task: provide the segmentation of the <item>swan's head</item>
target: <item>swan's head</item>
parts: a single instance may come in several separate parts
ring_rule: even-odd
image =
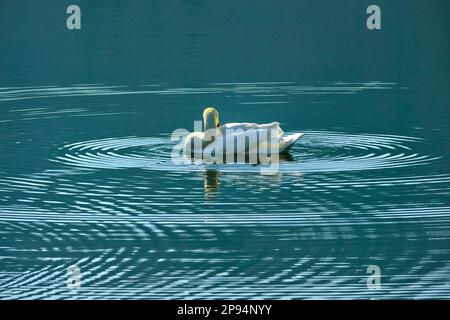
[[[204,111],[203,115],[204,125],[204,131],[208,131],[207,130],[216,128],[220,126],[219,121],[219,116],[218,112],[215,108],[211,107],[207,107]]]

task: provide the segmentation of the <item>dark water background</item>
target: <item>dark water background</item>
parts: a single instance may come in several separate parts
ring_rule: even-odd
[[[450,270],[449,75],[449,1],[377,1],[382,13],[382,30],[369,31],[366,27],[368,1],[80,1],[83,29],[73,32],[66,29],[66,9],[73,1],[2,1],[0,10],[0,299],[71,298],[186,298],[448,298],[450,293]],[[282,162],[278,175],[261,175],[257,167],[248,165],[218,166],[187,165],[177,166],[170,161],[170,133],[177,128],[193,129],[193,120],[200,120],[204,105],[215,105],[223,122],[280,122],[285,132],[306,132],[290,153],[294,159]],[[368,265],[378,265],[381,270],[381,290],[369,290],[366,285]],[[67,289],[67,268],[73,264],[82,270],[80,289]]]

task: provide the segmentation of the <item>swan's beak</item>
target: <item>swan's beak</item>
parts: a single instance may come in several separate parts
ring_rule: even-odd
[[[221,123],[217,122],[217,128],[221,127],[220,126],[220,124]]]

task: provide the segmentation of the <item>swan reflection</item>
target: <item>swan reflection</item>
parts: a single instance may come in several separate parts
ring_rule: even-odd
[[[213,197],[219,193],[220,185],[220,171],[212,169],[206,169],[204,172],[204,186],[205,198],[208,199],[215,198]]]
[[[277,185],[281,185],[282,179],[282,172],[279,170],[271,174],[256,174],[253,172],[239,172],[239,168],[236,168],[236,171],[222,173],[222,180],[225,180],[224,184],[230,185],[241,186],[250,183],[255,183],[269,184],[272,186]],[[204,183],[204,192],[206,200],[212,200],[220,193],[221,175],[220,165],[215,165],[212,169],[209,164],[203,173]],[[279,155],[279,163],[294,161],[294,157],[288,153],[283,153]],[[240,163],[246,165],[258,166],[258,164],[254,164],[247,162],[245,163]],[[290,172],[289,175],[297,175],[302,174],[299,172]]]

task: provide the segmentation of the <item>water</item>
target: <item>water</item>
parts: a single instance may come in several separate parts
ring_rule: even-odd
[[[39,4],[1,3],[0,74],[0,299],[141,299],[264,298],[287,299],[310,298],[448,298],[450,293],[450,225],[449,120],[448,3],[436,0],[430,5],[412,1],[396,4],[381,2],[384,29],[372,32],[365,28],[365,4],[352,0],[344,6],[330,1],[302,4],[295,1],[275,2],[191,2],[130,4],[126,2],[79,2],[82,12],[82,31],[65,30],[65,2],[47,0]],[[171,132],[178,128],[192,129],[194,120],[200,120],[204,105],[213,105],[219,110],[221,123],[250,121],[261,123],[279,121],[286,132],[305,132],[287,157],[282,157],[278,174],[262,175],[259,166],[247,164],[216,165],[174,164],[171,160]],[[368,265],[381,267],[381,289],[367,289]],[[77,265],[82,273],[79,289],[67,288],[67,267]]]

